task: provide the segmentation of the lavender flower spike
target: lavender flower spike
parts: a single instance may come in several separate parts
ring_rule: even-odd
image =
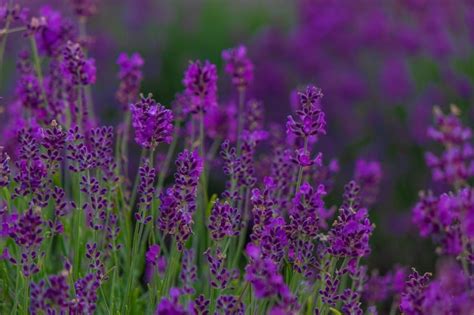
[[[132,114],[132,125],[135,130],[135,139],[138,144],[144,148],[149,149],[154,149],[161,142],[171,143],[173,131],[173,115],[171,110],[167,109],[160,104],[155,102],[150,93],[147,97],[141,96],[141,100],[134,104],[130,105],[130,109]]]

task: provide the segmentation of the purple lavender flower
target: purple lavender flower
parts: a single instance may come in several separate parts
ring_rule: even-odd
[[[10,158],[8,154],[4,151],[4,147],[0,146],[0,187],[5,187],[9,185],[10,179],[10,169],[9,162]]]
[[[44,100],[42,92],[42,87],[33,67],[30,60],[30,56],[28,51],[21,51],[19,54],[19,59],[17,63],[17,70],[20,75],[16,89],[16,93],[18,97],[20,102],[24,108],[31,110],[38,111],[43,104]]]
[[[238,277],[238,271],[231,271],[225,267],[225,261],[226,257],[220,248],[216,248],[213,255],[212,252],[211,247],[204,252],[204,254],[208,260],[211,277],[211,285],[215,288],[223,290],[228,286],[229,282]]]
[[[135,131],[135,139],[138,144],[147,149],[154,149],[161,142],[171,143],[173,131],[173,113],[160,104],[154,101],[150,93],[146,98],[142,95],[140,101],[130,106],[132,117],[132,125]]]
[[[98,297],[97,292],[100,287],[101,283],[96,274],[92,273],[87,273],[84,277],[77,280],[74,285],[76,294],[74,299],[71,301],[70,305],[69,312],[73,314],[92,314],[96,311]]]
[[[204,123],[206,127],[206,133],[209,138],[214,139],[220,138],[223,139],[227,139],[231,141],[235,141],[237,137],[237,120],[236,115],[237,113],[235,105],[236,104],[230,103],[219,106],[209,108],[204,119]]]
[[[165,233],[175,236],[179,250],[182,250],[185,242],[191,236],[193,220],[192,216],[196,209],[197,188],[200,176],[203,169],[203,162],[197,151],[192,152],[185,150],[178,155],[176,162],[177,169],[175,175],[175,182],[174,186],[161,193],[160,197],[161,203],[160,216],[158,220],[160,229]]]
[[[136,53],[132,54],[129,58],[125,53],[121,53],[117,59],[117,63],[120,68],[118,76],[120,82],[118,90],[116,93],[116,97],[122,106],[125,111],[127,109],[130,102],[133,102],[137,99],[140,88],[140,84],[143,78],[142,69],[144,62],[140,54]]]
[[[286,228],[288,233],[289,243],[288,255],[289,259],[294,265],[299,272],[303,272],[307,267],[313,256],[313,242],[316,238],[319,231],[320,224],[319,219],[320,213],[324,211],[324,202],[322,199],[326,194],[324,186],[320,185],[317,189],[313,189],[306,181],[300,188],[299,192],[297,192],[293,200],[293,205],[289,211],[289,222]]]
[[[39,52],[48,56],[52,56],[56,57],[60,54],[62,46],[70,40],[74,40],[77,35],[73,23],[62,16],[59,11],[54,10],[49,6],[45,6],[39,9],[40,16],[45,19],[45,25],[36,34],[35,38],[38,44]]]
[[[32,282],[30,290],[30,306],[29,310],[31,314],[42,314],[43,312],[49,314],[66,314],[69,308],[69,285],[67,284],[67,271],[59,275],[55,275],[49,276],[48,281],[42,280],[37,283]]]
[[[66,144],[66,138],[67,134],[63,131],[61,125],[60,127],[54,119],[51,123],[51,128],[44,129],[44,133],[42,141],[42,146],[46,151],[41,154],[41,158],[47,161],[47,166],[49,170],[53,173],[55,173],[59,167],[64,157],[64,151]]]
[[[223,202],[216,200],[210,214],[209,219],[209,225],[208,225],[212,239],[216,241],[220,240],[226,236],[234,236],[239,234],[240,228],[240,221],[241,217],[239,213],[237,208],[233,207],[227,202]]]
[[[423,296],[422,308],[424,314],[454,314],[467,315],[471,313],[474,308],[474,292],[470,284],[471,282],[468,275],[465,274],[455,262],[444,262],[440,267],[438,271],[438,276],[436,280],[431,281],[425,290]]]
[[[184,308],[179,304],[179,297],[181,296],[181,292],[177,289],[173,287],[170,291],[170,298],[165,297],[161,299],[160,303],[159,303],[155,312],[155,315],[186,315],[188,314]]]
[[[245,313],[245,309],[244,305],[236,296],[226,295],[222,295],[217,298],[217,302],[216,313],[214,314],[221,315],[244,315]]]
[[[247,88],[253,79],[253,69],[254,67],[251,61],[247,56],[247,48],[241,44],[240,46],[222,51],[222,58],[225,63],[225,71],[232,76],[232,82],[237,89],[240,90]]]
[[[94,156],[87,146],[85,142],[85,137],[80,133],[78,125],[69,130],[66,138],[67,146],[67,153],[66,158],[72,163],[69,163],[69,170],[76,172],[82,172],[95,166]]]
[[[195,262],[195,254],[193,249],[183,250],[182,266],[181,269],[180,278],[182,282],[182,289],[183,293],[188,294],[194,294],[195,292],[193,285],[196,280],[197,274],[196,276],[197,268]]]
[[[143,211],[147,212],[150,210],[152,201],[155,194],[154,182],[156,176],[156,172],[155,168],[152,168],[148,159],[147,158],[139,168],[138,172],[140,177],[140,181],[138,189],[140,196],[139,201]]]
[[[147,268],[146,271],[146,276],[148,280],[152,279],[157,272],[160,276],[165,273],[167,265],[166,257],[160,255],[160,250],[161,250],[159,245],[154,244],[150,246],[146,253],[145,258]]]
[[[245,280],[250,282],[252,284],[256,298],[260,299],[275,296],[288,297],[292,296],[290,291],[284,282],[283,278],[279,272],[276,264],[269,258],[263,258],[261,255],[261,250],[253,244],[248,244],[246,251],[250,260],[245,269]]]
[[[9,213],[8,210],[7,206],[0,205],[0,236],[1,238],[6,237],[10,235],[13,235],[17,225],[18,218],[18,214],[14,213]]]
[[[70,80],[73,84],[78,85],[89,85],[95,83],[96,77],[96,73],[95,60],[90,58],[86,58],[80,44],[69,41],[63,48],[63,58],[62,67],[64,76]]]
[[[40,214],[41,209],[33,206],[20,216],[19,217],[14,228],[10,232],[10,236],[21,249],[21,263],[23,274],[27,276],[37,273],[39,270],[36,261],[38,257],[38,250],[43,240],[43,221]]]
[[[415,270],[413,270],[413,273],[409,275],[407,280],[405,290],[401,293],[400,309],[404,314],[411,315],[416,315],[423,314],[422,307],[424,296],[424,292],[427,286],[431,275],[427,273],[421,275]]]
[[[446,148],[440,157],[428,151],[425,155],[426,163],[432,170],[433,180],[440,181],[453,185],[462,185],[470,176],[474,175],[474,149],[469,142],[472,137],[472,131],[469,127],[464,127],[458,116],[459,114],[459,109],[453,105],[450,114],[443,114],[439,108],[434,108],[435,126],[428,129],[428,136],[435,141],[440,143]]]
[[[288,242],[287,234],[285,229],[286,227],[285,220],[281,217],[272,217],[269,221],[264,227],[259,240],[259,244],[263,257],[272,259],[274,262],[279,263],[281,262],[286,253]]]
[[[367,209],[363,208],[359,208],[358,199],[359,188],[352,180],[345,188],[344,199],[344,203],[339,212],[339,216],[333,224],[329,232],[328,238],[329,244],[328,250],[332,255],[356,258],[365,256],[370,253],[369,239],[373,230],[373,226],[368,217]]]
[[[361,186],[361,200],[364,205],[368,207],[374,203],[377,196],[379,190],[379,186],[382,178],[382,171],[380,163],[377,161],[368,161],[360,159],[357,160],[354,174],[354,178],[357,183]]]
[[[465,188],[456,193],[444,194],[439,197],[433,196],[431,192],[420,194],[420,200],[413,209],[412,219],[420,231],[420,235],[424,237],[431,236],[441,247],[441,252],[446,254],[457,255],[463,251],[462,239],[471,240],[474,236],[474,212],[472,211],[474,203],[474,194],[471,188]]]
[[[99,182],[95,177],[90,177],[82,176],[80,184],[81,186],[81,191],[88,196],[87,200],[83,205],[83,209],[85,213],[87,226],[92,229],[97,231],[99,230],[103,230],[105,227],[107,216],[107,210],[111,207],[107,197],[107,189],[102,187]]]
[[[206,112],[208,108],[217,106],[217,70],[216,66],[208,61],[203,62],[199,61],[190,62],[184,76],[183,83],[186,89],[185,92],[190,99],[189,109],[188,112],[195,114],[201,112]]]
[[[209,314],[209,310],[210,300],[206,299],[205,299],[204,295],[199,295],[190,305],[190,311],[192,315],[207,315]]]
[[[305,92],[299,92],[299,109],[295,112],[298,118],[297,122],[292,116],[288,116],[287,127],[287,134],[293,134],[298,137],[307,138],[311,136],[317,136],[322,134],[326,134],[326,124],[324,112],[322,111],[320,102],[323,95],[321,89],[311,85],[306,88]]]
[[[252,190],[251,199],[253,205],[252,212],[254,220],[254,225],[253,223],[251,238],[255,243],[259,243],[262,237],[263,232],[265,228],[271,221],[274,215],[274,209],[275,204],[272,195],[275,184],[273,178],[269,177],[265,179],[264,184],[265,185],[263,191],[257,188]]]

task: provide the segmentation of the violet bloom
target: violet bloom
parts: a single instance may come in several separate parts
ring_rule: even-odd
[[[44,102],[42,91],[42,87],[33,67],[30,60],[30,54],[26,51],[22,51],[19,55],[19,59],[17,65],[17,69],[20,75],[20,77],[17,84],[16,93],[22,106],[27,109],[36,111],[40,109]]]
[[[9,162],[10,158],[8,154],[4,151],[4,147],[0,146],[0,188],[8,186],[10,181],[10,169]]]
[[[182,281],[182,289],[183,293],[188,294],[194,294],[195,292],[193,285],[196,280],[197,276],[197,268],[195,264],[195,254],[193,249],[183,250],[182,264],[180,276],[180,280]]]
[[[212,139],[227,139],[232,142],[236,140],[237,136],[237,119],[236,117],[237,111],[234,103],[226,104],[209,108],[206,115],[204,119],[204,123],[206,127],[205,131],[208,137]]]
[[[446,262],[439,267],[437,279],[431,281],[425,290],[422,306],[423,314],[452,314],[467,315],[472,314],[472,310],[474,309],[474,291],[472,288],[472,280],[461,269],[455,262]]]
[[[191,314],[196,315],[207,315],[209,314],[209,310],[210,300],[206,299],[201,293],[194,301],[190,303],[190,307],[189,307]]]
[[[294,265],[299,272],[303,272],[309,261],[313,258],[312,249],[315,247],[313,243],[316,238],[319,231],[319,216],[320,212],[324,211],[324,203],[323,198],[326,194],[325,187],[321,185],[315,190],[306,182],[301,185],[300,189],[296,194],[293,200],[293,204],[289,211],[289,222],[286,228],[288,233],[289,243],[288,255],[289,259]]]
[[[245,280],[250,282],[252,284],[256,298],[260,299],[267,298],[274,296],[289,297],[291,293],[278,269],[278,267],[274,261],[269,258],[264,258],[262,257],[260,248],[253,244],[247,244],[246,252],[249,257],[249,262],[245,269]]]
[[[181,292],[176,288],[171,288],[170,293],[170,297],[169,298],[165,297],[163,297],[159,303],[155,312],[155,315],[186,315],[188,314],[184,308],[179,304],[179,299],[181,295]]]
[[[304,92],[298,92],[299,100],[299,108],[296,112],[298,119],[298,121],[293,118],[293,116],[288,116],[287,127],[287,134],[293,134],[299,137],[306,138],[323,134],[326,134],[326,124],[325,115],[321,108],[321,98],[323,97],[322,90],[312,85],[308,86]]]
[[[43,129],[43,138],[41,143],[43,147],[46,151],[41,154],[41,158],[46,161],[48,169],[50,169],[51,173],[55,173],[59,169],[60,165],[64,158],[66,142],[67,133],[53,120],[51,124],[51,128]]]
[[[150,93],[146,98],[142,95],[140,101],[130,106],[132,117],[132,125],[135,131],[135,141],[141,146],[145,148],[154,150],[159,143],[164,142],[169,144],[172,140],[173,128],[173,115],[171,110],[167,109],[160,104],[155,102]]]
[[[160,196],[161,203],[160,214],[158,221],[159,226],[162,231],[167,234],[174,235],[177,242],[178,249],[182,250],[185,243],[192,233],[192,226],[193,222],[192,217],[196,209],[197,188],[200,176],[203,169],[203,162],[197,151],[192,152],[185,150],[178,155],[176,162],[177,169],[175,175],[175,184],[167,190],[162,192]]]
[[[217,248],[213,255],[210,247],[204,253],[207,259],[209,266],[211,277],[210,283],[212,287],[222,290],[224,290],[232,280],[238,278],[238,270],[231,271],[225,267],[225,256],[221,249]]]
[[[86,58],[86,57],[79,43],[75,43],[70,41],[63,47],[63,58],[62,67],[64,76],[70,80],[73,84],[78,85],[89,85],[95,83],[96,77],[96,73],[95,60],[91,58]]]
[[[140,88],[140,84],[143,77],[142,68],[144,64],[144,60],[142,58],[139,53],[133,53],[129,58],[125,53],[121,53],[117,59],[117,63],[120,68],[118,76],[120,82],[118,90],[116,93],[116,97],[122,106],[124,110],[128,108],[129,103],[134,101],[137,99]]]
[[[453,105],[450,114],[443,114],[440,109],[435,107],[434,111],[435,121],[435,126],[428,129],[428,136],[435,141],[440,143],[445,147],[445,151],[439,156],[427,151],[425,155],[426,163],[432,170],[433,180],[445,182],[451,185],[460,185],[466,182],[466,180],[474,174],[474,149],[470,142],[472,135],[472,130],[468,127],[463,126],[461,121],[458,116],[459,114],[459,109]]]
[[[354,178],[357,183],[361,186],[361,200],[364,206],[370,207],[375,202],[379,189],[380,184],[382,179],[382,170],[380,162],[376,161],[370,161],[358,159],[356,163],[354,174]]]
[[[49,6],[45,6],[39,9],[40,16],[44,18],[45,24],[38,33],[37,31],[35,38],[38,44],[38,48],[40,53],[51,57],[55,57],[59,55],[62,47],[67,41],[75,39],[77,35],[73,23],[62,16],[60,12],[53,9]]]
[[[241,44],[240,46],[222,51],[222,59],[224,60],[225,66],[224,70],[232,76],[232,82],[237,89],[240,90],[246,89],[253,79],[253,73],[254,67],[252,62],[247,56],[247,48]]]
[[[51,275],[46,281],[43,279],[37,283],[33,282],[31,283],[30,294],[30,305],[29,310],[31,314],[66,314],[69,309],[69,286],[67,283],[67,270],[65,272],[59,275]]]
[[[228,295],[222,295],[217,298],[216,312],[215,315],[244,315],[245,313],[245,307],[243,303],[237,298],[239,297]]]
[[[431,275],[427,273],[421,275],[415,270],[413,270],[413,273],[409,275],[406,283],[405,290],[401,293],[400,308],[401,312],[407,315],[416,315],[423,314],[422,304],[424,299],[424,293],[428,285],[429,281]]]
[[[358,258],[366,256],[370,253],[369,239],[374,228],[369,219],[367,209],[363,208],[359,208],[358,197],[359,188],[352,180],[345,188],[344,199],[344,203],[339,210],[339,216],[334,222],[329,232],[328,238],[329,244],[328,250],[332,255],[353,258]]]
[[[213,240],[218,241],[222,239],[226,236],[235,236],[239,234],[240,228],[240,223],[241,217],[239,213],[237,208],[233,207],[227,202],[221,202],[218,200],[216,200],[212,208],[211,213],[209,217],[209,223],[208,227],[210,231],[211,237]]]
[[[161,249],[159,245],[154,244],[149,247],[145,255],[145,260],[147,264],[147,278],[150,279],[154,276],[156,272],[161,275],[166,271],[167,262],[166,261],[166,257],[160,255],[160,253]]]
[[[14,233],[16,229],[18,217],[18,214],[14,213],[9,213],[6,205],[4,206],[0,205],[0,238],[8,237],[10,235],[14,235]]]
[[[431,236],[441,247],[441,252],[450,255],[458,255],[463,251],[462,238],[472,239],[474,236],[474,215],[472,211],[472,206],[474,203],[474,195],[471,190],[466,188],[460,191],[456,194],[444,194],[439,197],[435,197],[430,193],[420,193],[420,200],[413,209],[412,220],[416,224],[420,231],[420,235],[424,237]]]
[[[96,311],[98,297],[97,292],[101,285],[100,281],[95,273],[87,273],[84,277],[77,280],[74,285],[76,294],[74,299],[72,299],[69,307],[69,312],[73,314],[92,314]]]
[[[41,208],[30,208],[19,217],[14,228],[10,232],[10,236],[21,249],[21,261],[22,271],[25,276],[28,276],[39,272],[39,268],[36,263],[36,261],[39,255],[38,251],[44,238],[43,235],[43,221],[40,214],[41,212]]]
[[[140,195],[139,200],[140,206],[142,207],[142,211],[146,211],[145,214],[150,210],[152,201],[154,197],[155,193],[155,189],[154,184],[156,176],[156,170],[151,166],[150,162],[147,158],[139,168],[138,173],[139,171],[140,180],[138,188],[138,191]]]
[[[208,108],[217,106],[217,70],[216,66],[208,61],[203,62],[199,61],[190,62],[184,76],[183,83],[186,89],[185,92],[190,99],[189,109],[188,112],[195,114],[201,112],[206,112]]]

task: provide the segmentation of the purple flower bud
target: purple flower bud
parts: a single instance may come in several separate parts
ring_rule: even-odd
[[[232,82],[237,89],[246,89],[253,79],[253,69],[254,67],[251,61],[247,56],[247,50],[245,46],[241,45],[240,46],[222,51],[222,58],[225,63],[225,71],[232,76]]]

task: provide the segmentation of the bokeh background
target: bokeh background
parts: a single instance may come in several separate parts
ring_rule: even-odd
[[[425,165],[423,155],[426,149],[437,151],[427,139],[426,130],[431,122],[433,104],[446,108],[452,102],[461,108],[465,122],[471,124],[474,71],[474,2],[467,0],[448,1],[442,0],[339,0],[238,0],[104,0],[98,2],[98,13],[88,20],[87,29],[92,45],[89,53],[97,62],[97,83],[93,87],[96,110],[102,123],[115,124],[122,115],[114,95],[118,84],[116,59],[120,52],[138,52],[145,58],[143,93],[152,92],[162,104],[170,104],[176,93],[182,90],[182,74],[190,59],[208,59],[220,68],[219,95],[222,105],[234,97],[230,83],[222,71],[221,50],[241,44],[245,44],[255,65],[255,77],[250,95],[263,101],[267,110],[267,120],[283,124],[291,108],[291,91],[310,82],[322,88],[325,96],[323,106],[328,116],[328,135],[317,144],[327,158],[338,157],[342,169],[337,178],[336,189],[328,201],[337,203],[344,184],[352,177],[355,160],[359,157],[381,161],[384,176],[378,200],[371,211],[371,217],[376,225],[369,265],[384,272],[396,264],[414,266],[421,270],[434,270],[436,258],[432,242],[420,238],[411,223],[411,209],[417,199],[418,191],[430,187],[435,190],[443,189],[432,184],[430,171]],[[16,42],[26,40],[19,37],[8,42],[0,90],[0,95],[8,95],[14,88],[15,76]],[[72,18],[73,14],[66,1],[31,1],[27,5],[36,8],[47,4]],[[8,97],[0,102],[8,105]],[[4,111],[2,121],[8,119]]]

